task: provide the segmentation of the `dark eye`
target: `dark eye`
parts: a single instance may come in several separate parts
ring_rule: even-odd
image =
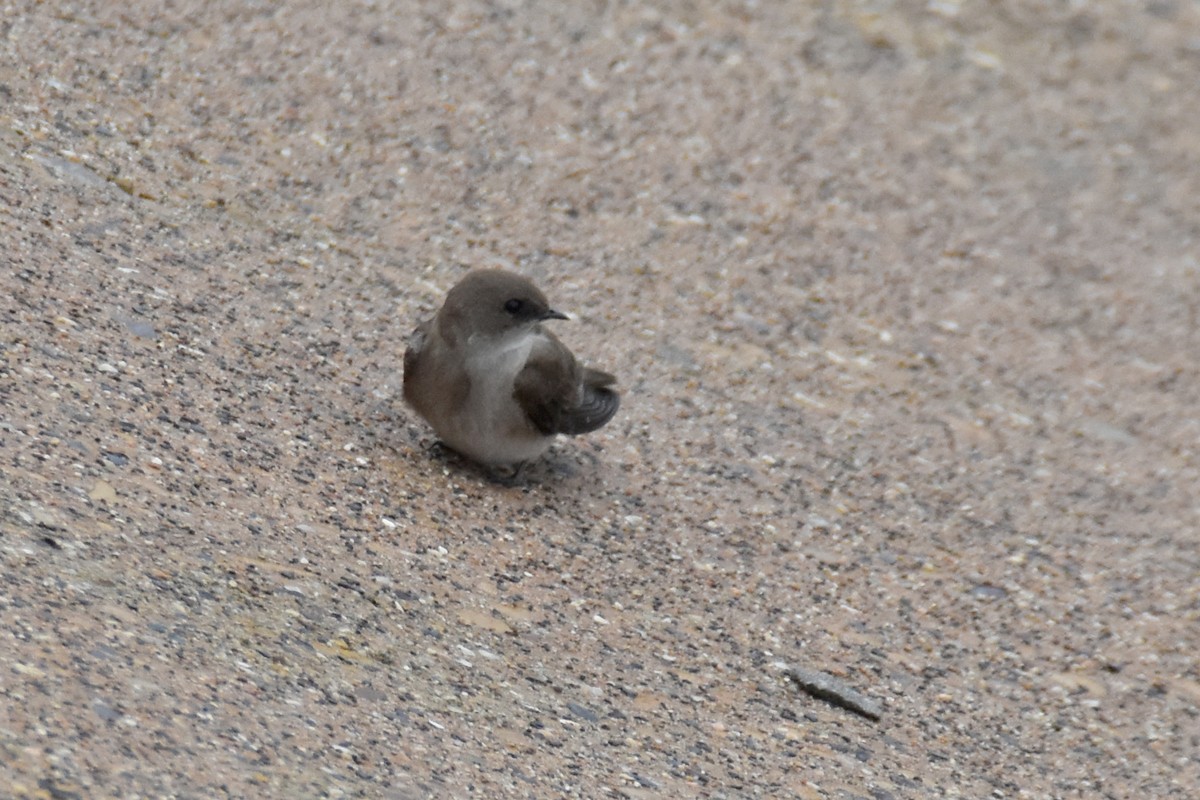
[[[511,314],[518,314],[523,308],[524,304],[522,300],[513,298],[507,301],[504,307],[507,312]]]

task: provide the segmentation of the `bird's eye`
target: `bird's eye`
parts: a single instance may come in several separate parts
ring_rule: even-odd
[[[522,309],[524,304],[522,300],[513,298],[507,301],[504,307],[507,312],[511,314],[518,314]]]

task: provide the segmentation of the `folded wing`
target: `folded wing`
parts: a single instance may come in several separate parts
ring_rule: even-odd
[[[549,333],[531,352],[526,364],[515,380],[514,396],[535,428],[547,435],[560,434],[575,435],[594,431],[609,421],[619,407],[620,395],[611,387],[617,380],[609,373],[579,366],[570,351]]]

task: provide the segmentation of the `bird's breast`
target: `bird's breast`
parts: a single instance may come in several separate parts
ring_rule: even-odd
[[[466,343],[462,365],[467,377],[467,395],[458,407],[444,414],[439,434],[454,448],[484,462],[497,463],[513,463],[537,456],[549,442],[534,429],[514,397],[514,381],[524,366],[534,344],[534,335],[525,335],[472,340]]]
[[[534,337],[530,333],[519,336],[501,337],[493,340],[473,341],[469,344],[465,366],[471,385],[469,404],[474,407],[475,412],[490,417],[510,411],[515,412],[519,410],[513,397],[514,381],[524,366],[532,349]]]

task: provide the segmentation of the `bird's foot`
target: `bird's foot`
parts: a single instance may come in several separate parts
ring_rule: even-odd
[[[510,488],[521,484],[527,462],[519,462],[511,465],[495,465],[484,468],[488,478],[491,482]]]

